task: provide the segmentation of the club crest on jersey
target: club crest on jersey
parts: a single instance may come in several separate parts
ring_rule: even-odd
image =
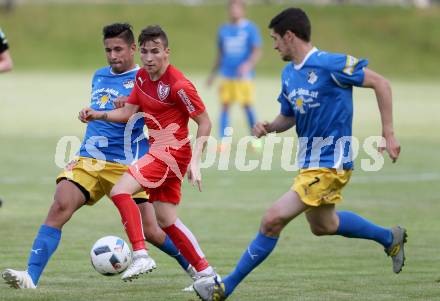
[[[157,93],[160,100],[163,101],[167,98],[170,92],[170,85],[167,85],[163,83],[160,81],[157,88]]]
[[[308,83],[313,84],[318,80],[318,77],[314,71],[313,70],[309,72],[308,73]]]
[[[123,84],[124,88],[128,89],[132,89],[134,86],[134,81],[131,79],[129,79],[123,82]]]

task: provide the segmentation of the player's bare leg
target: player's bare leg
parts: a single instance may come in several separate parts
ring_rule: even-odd
[[[304,212],[308,207],[300,199],[297,193],[291,190],[290,190],[280,197],[269,209],[267,209],[262,221],[260,230],[264,235],[271,237],[279,237],[282,230],[289,222],[297,216]]]
[[[128,173],[124,173],[117,183],[113,187],[110,193],[112,199],[115,205],[118,209],[126,232],[132,245],[133,253],[133,261],[121,277],[124,281],[130,281],[142,274],[151,272],[156,266],[155,262],[148,254],[144,240],[145,237],[143,232],[141,215],[139,210],[131,196],[142,188],[135,178]]]
[[[338,228],[339,223],[339,219],[336,213],[335,207],[332,203],[328,205],[325,205],[317,207],[311,209],[305,213],[307,220],[309,223],[311,231],[313,234],[318,236],[335,234]]]
[[[84,195],[82,191],[73,183],[67,180],[61,180],[57,185],[56,191],[54,197],[54,201],[45,220],[44,224],[55,228],[60,229],[68,222],[76,210],[80,208],[85,204],[86,200]]]
[[[67,180],[62,180],[56,187],[53,203],[49,210],[49,212],[34,241],[29,257],[27,270],[21,271],[10,269],[3,271],[2,276],[6,283],[12,287],[19,289],[32,289],[36,288],[40,277],[45,267],[51,256],[55,251],[61,238],[61,229],[69,220],[76,210],[83,206],[86,200],[82,191],[73,183]]]

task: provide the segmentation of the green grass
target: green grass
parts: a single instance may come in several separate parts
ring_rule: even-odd
[[[439,88],[436,82],[417,83],[394,81],[396,132],[402,144],[402,154],[398,163],[393,165],[387,160],[383,169],[376,173],[363,172],[358,168],[344,192],[345,200],[340,208],[353,210],[385,226],[401,224],[408,228],[407,264],[400,276],[391,273],[391,263],[379,245],[371,242],[333,237],[316,238],[311,234],[303,217],[294,220],[284,231],[278,246],[269,259],[247,278],[230,300],[439,300],[439,222],[440,201],[436,188],[440,179],[439,141],[438,136]],[[2,90],[0,167],[0,193],[6,202],[0,210],[0,268],[24,268],[33,239],[51,203],[55,185],[54,180],[59,170],[54,163],[56,142],[64,135],[77,135],[80,139],[85,128],[76,118],[78,110],[88,103],[90,73],[17,73],[4,75],[1,80]],[[197,300],[195,296],[182,293],[180,289],[189,284],[189,279],[178,267],[176,263],[152,247],[151,253],[159,265],[155,272],[132,283],[125,284],[117,277],[103,277],[95,272],[89,262],[89,251],[95,240],[105,235],[113,234],[125,237],[117,211],[106,197],[95,206],[81,209],[64,228],[62,242],[42,277],[38,291],[15,291],[0,283],[0,300]],[[183,201],[179,210],[182,220],[193,230],[209,260],[221,275],[229,273],[256,232],[263,212],[276,198],[289,188],[295,173],[283,171],[275,158],[272,171],[239,172],[234,167],[227,171],[219,171],[215,168],[203,170],[204,192],[200,194],[187,184],[183,185]],[[371,91],[356,89],[355,136],[362,137],[380,134],[377,106]],[[271,119],[279,109],[275,99],[279,86],[277,80],[259,77],[257,110],[261,119]],[[203,77],[193,76],[214,121],[217,116],[218,108],[214,89],[208,91],[201,85]],[[247,133],[242,111],[236,107],[232,115],[237,137]],[[259,159],[259,155],[253,154],[250,158]],[[367,158],[362,152],[359,159]]]
[[[1,25],[8,37],[17,69],[33,70],[94,69],[104,64],[101,31],[104,25],[118,21],[129,21],[134,25],[136,36],[147,24],[161,24],[169,34],[173,62],[185,71],[209,73],[215,56],[215,36],[217,27],[227,19],[225,7],[217,5],[199,6],[156,5],[39,5],[19,5],[10,15],[0,11]],[[428,79],[439,78],[440,26],[440,8],[435,6],[426,11],[407,7],[327,6],[303,6],[310,16],[312,23],[312,39],[319,48],[336,52],[348,52],[354,56],[370,58],[370,68],[380,71],[389,77],[409,79],[418,78]],[[282,65],[277,53],[271,49],[272,45],[267,26],[271,18],[287,6],[273,5],[249,5],[248,16],[260,26],[264,42],[264,54],[257,71],[261,74],[271,73],[277,76]]]

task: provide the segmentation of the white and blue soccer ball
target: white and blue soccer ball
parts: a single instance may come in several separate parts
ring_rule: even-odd
[[[91,259],[91,263],[96,271],[103,275],[109,276],[121,273],[128,267],[131,262],[132,254],[130,249],[126,242],[122,239],[118,237],[114,236],[106,236],[99,239],[93,246],[90,253]]]

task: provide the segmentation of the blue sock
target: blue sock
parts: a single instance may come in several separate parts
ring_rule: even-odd
[[[51,256],[55,251],[60,241],[61,237],[61,230],[42,224],[40,228],[38,234],[34,240],[31,252],[29,257],[28,264],[28,272],[36,286],[42,273],[45,267]]]
[[[176,247],[167,234],[165,241],[161,246],[158,246],[159,249],[170,256],[177,260],[177,261],[180,265],[185,271],[189,268],[189,263],[181,253]]]
[[[269,237],[259,232],[255,239],[251,243],[248,248],[243,254],[238,263],[234,271],[223,279],[223,282],[225,286],[225,292],[226,296],[229,296],[240,282],[254,269],[271,253],[275,246],[278,240],[278,238]]]
[[[359,238],[373,240],[381,244],[386,248],[392,244],[393,237],[391,229],[384,228],[380,226],[376,225],[362,217],[352,212],[348,211],[338,211],[337,214],[339,217],[339,226],[337,230],[336,235],[340,235],[351,238]]]
[[[225,136],[224,132],[225,128],[229,126],[229,115],[228,110],[225,110],[223,109],[220,116],[220,125],[219,134],[220,138],[223,138]]]
[[[251,130],[255,126],[256,122],[256,115],[254,110],[253,107],[249,106],[245,106],[245,111],[247,116],[248,124]]]

